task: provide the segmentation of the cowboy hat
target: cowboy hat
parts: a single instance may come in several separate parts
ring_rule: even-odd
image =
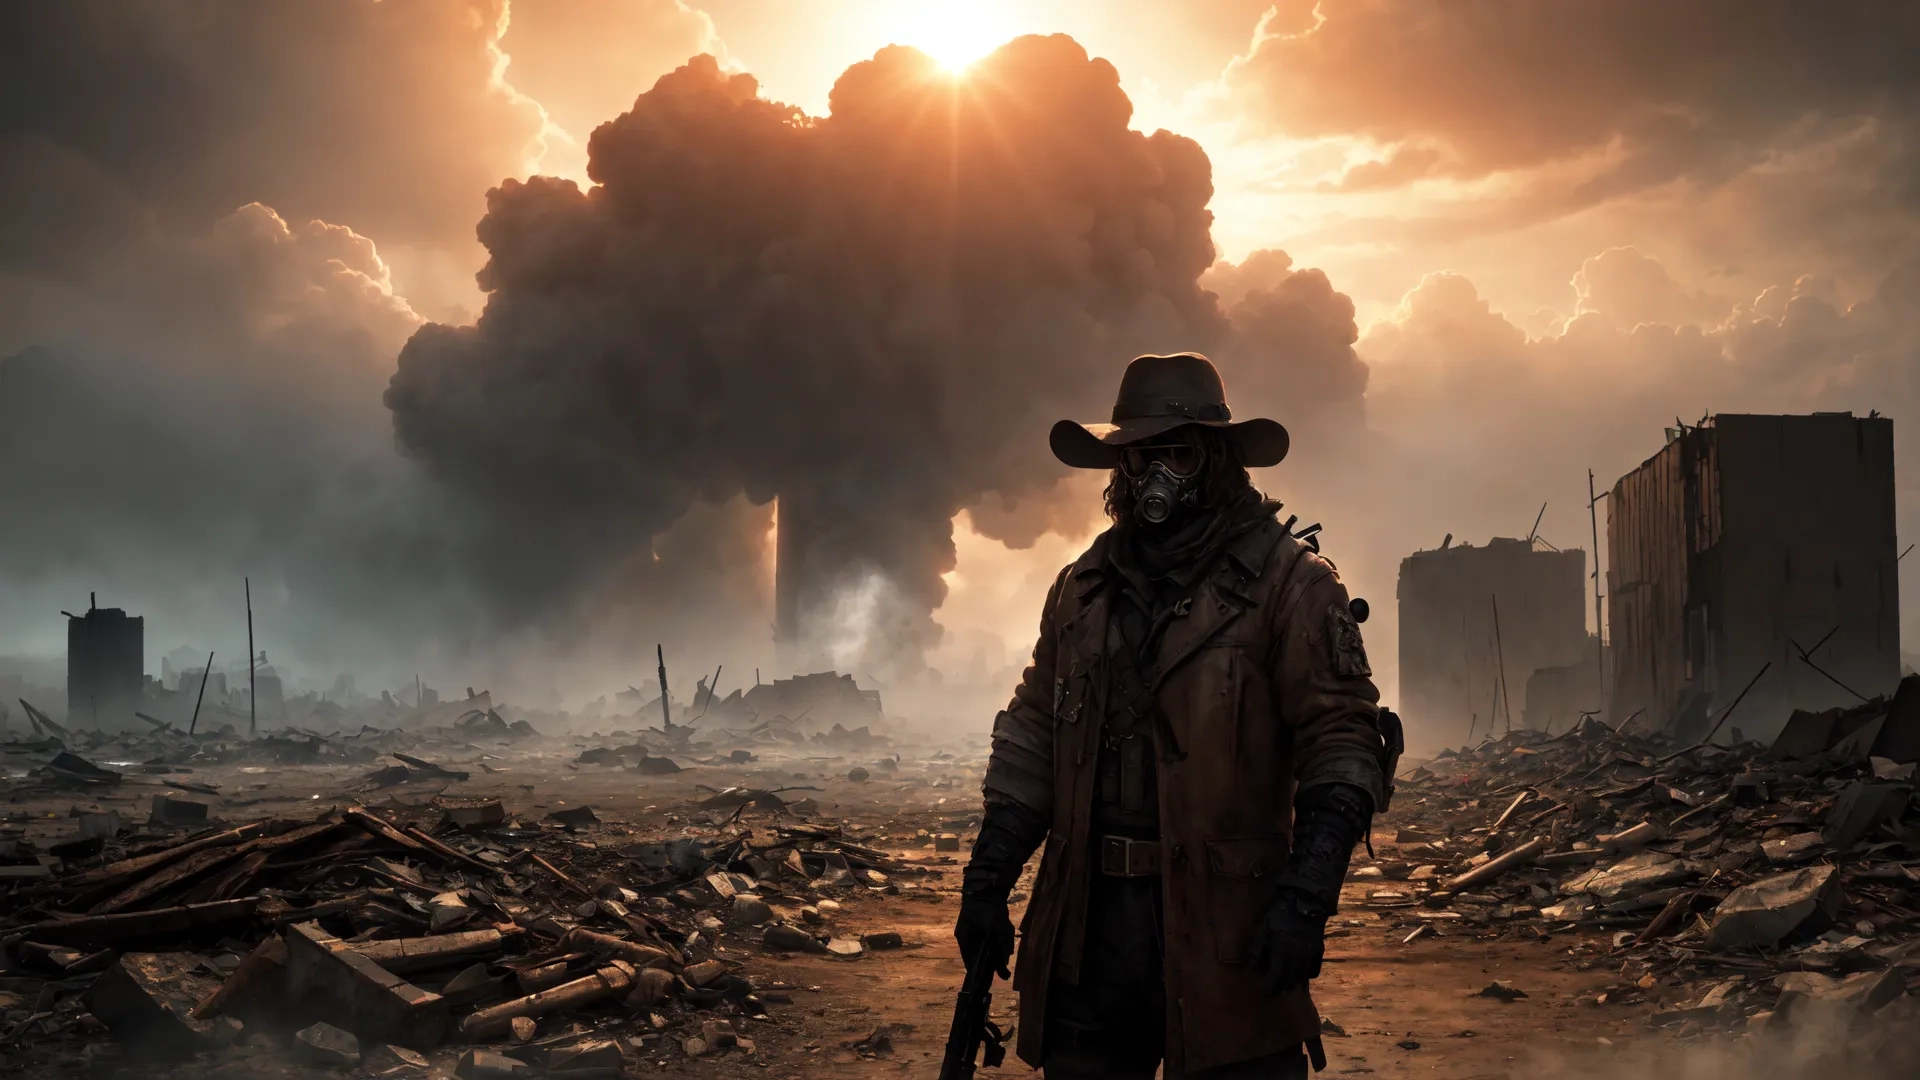
[[[1289,447],[1289,435],[1283,425],[1265,417],[1233,423],[1225,398],[1223,382],[1216,368],[1206,357],[1195,352],[1167,355],[1143,355],[1130,362],[1123,374],[1110,423],[1093,425],[1062,419],[1050,430],[1050,447],[1057,458],[1072,468],[1111,469],[1118,463],[1121,448],[1189,424],[1221,429],[1238,450],[1242,464],[1251,467],[1271,466],[1284,459]]]

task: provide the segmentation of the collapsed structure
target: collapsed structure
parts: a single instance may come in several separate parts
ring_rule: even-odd
[[[1561,717],[1536,716],[1527,696],[1535,671],[1561,667],[1575,673],[1576,687],[1565,695],[1588,711],[1599,708],[1597,677],[1578,685],[1578,673],[1592,670],[1595,657],[1585,619],[1585,553],[1577,548],[1563,551],[1538,548],[1532,540],[1496,537],[1483,547],[1448,542],[1436,549],[1416,552],[1402,560],[1398,583],[1401,708],[1412,722],[1451,739],[1480,724],[1532,723],[1544,727],[1554,719],[1568,724],[1578,719],[1577,711]]]
[[[1612,487],[1607,515],[1609,632],[1614,651],[1609,712],[1686,738],[1701,736],[1750,684],[1739,722],[1763,738],[1776,733],[1794,709],[1819,710],[1891,693],[1900,677],[1892,421],[1876,415],[1816,414],[1805,416],[1723,415],[1669,430],[1667,445]]]

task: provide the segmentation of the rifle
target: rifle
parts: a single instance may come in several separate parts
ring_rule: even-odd
[[[996,973],[990,957],[993,946],[991,939],[984,939],[975,957],[967,958],[967,973],[958,997],[939,1080],[971,1080],[976,1070],[975,1053],[984,1049],[979,1067],[996,1068],[1004,1061],[1006,1035],[989,1017],[992,983]]]

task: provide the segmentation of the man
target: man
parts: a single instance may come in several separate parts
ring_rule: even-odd
[[[1246,467],[1276,465],[1288,450],[1288,432],[1272,419],[1232,422],[1219,374],[1203,355],[1140,356],[1125,370],[1110,425],[1056,424],[1049,441],[1067,466],[1112,470],[1104,499],[1113,526],[1055,580],[1046,601],[1032,663],[994,729],[982,827],[965,872],[956,936],[964,956],[1004,974],[1015,943],[1008,897],[1028,857],[1046,845],[1026,913],[1014,986],[1020,995],[1018,1055],[1052,1080],[1151,1080],[1163,1060],[1166,1078],[1229,1080],[1306,1077],[1308,1047],[1318,1056],[1318,1017],[1306,986],[1321,970],[1325,921],[1335,910],[1353,845],[1364,837],[1385,790],[1380,710],[1349,596],[1331,566],[1275,519],[1279,506],[1252,488]]]

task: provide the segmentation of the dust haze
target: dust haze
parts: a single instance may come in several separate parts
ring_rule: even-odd
[[[1876,410],[1894,417],[1901,477],[1912,477],[1920,287],[1911,183],[1912,111],[1888,59],[1914,44],[1910,18],[1867,25],[1857,4],[1803,29],[1785,5],[1703,5],[1679,35],[1712,62],[1693,80],[1656,80],[1632,11],[1596,19],[1584,68],[1515,66],[1563,33],[1545,15],[1482,27],[1397,17],[1395,4],[1282,5],[1218,85],[1253,137],[1349,141],[1326,191],[1275,184],[1276,197],[1335,199],[1339,218],[1225,262],[1213,243],[1214,149],[1172,132],[1136,131],[1122,74],[1066,36],[1019,38],[955,82],[914,49],[889,48],[846,69],[821,117],[769,100],[725,52],[724,29],[678,3],[629,5],[648,46],[612,50],[633,78],[564,79],[580,9],[379,3],[205,3],[19,5],[0,16],[0,497],[0,653],[52,654],[87,591],[148,617],[153,655],[189,641],[242,656],[239,579],[252,576],[265,645],[319,676],[354,668],[393,685],[418,668],[547,702],[637,682],[658,639],[693,666],[773,667],[775,516],[793,533],[804,664],[820,659],[916,694],[948,680],[982,688],[952,710],[983,726],[1026,649],[1046,579],[1099,525],[1096,477],[1070,476],[1044,450],[1056,418],[1104,419],[1120,368],[1136,352],[1199,349],[1220,361],[1237,416],[1274,415],[1294,431],[1293,457],[1257,480],[1305,521],[1325,524],[1324,548],[1377,613],[1366,629],[1390,701],[1397,562],[1443,537],[1523,536],[1543,502],[1542,534],[1561,547],[1589,547],[1585,471],[1605,485],[1659,448],[1662,428],[1708,411]],[[1523,112],[1498,125],[1467,124],[1487,100]],[[1914,533],[1912,480],[1902,479],[1900,522]]]

